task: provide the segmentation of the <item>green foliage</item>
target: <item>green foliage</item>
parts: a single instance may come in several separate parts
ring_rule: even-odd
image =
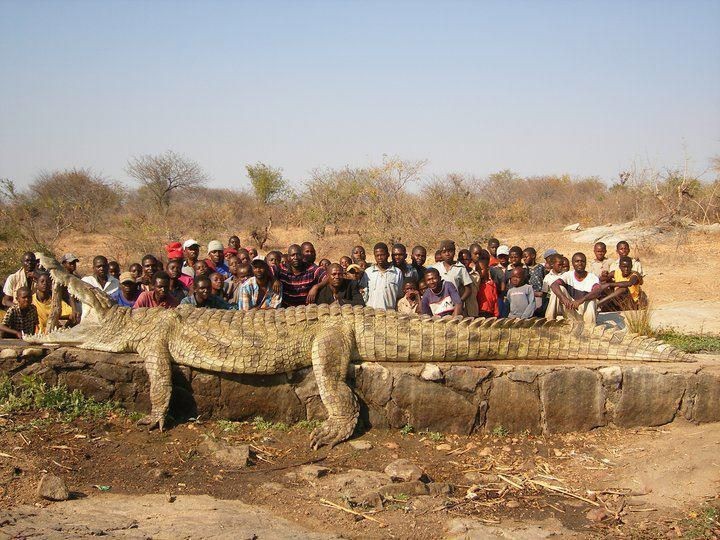
[[[411,424],[407,424],[400,429],[400,433],[403,435],[408,435],[414,432],[414,428]]]
[[[215,423],[221,431],[225,433],[233,433],[237,432],[240,428],[240,423],[227,420],[219,420]]]
[[[671,329],[660,331],[657,335],[658,338],[679,349],[689,353],[715,353],[720,352],[720,336],[700,334],[686,334]]]
[[[110,413],[119,411],[119,404],[111,402],[104,402],[100,403],[91,398],[87,398],[77,389],[71,391],[64,385],[50,386],[36,377],[30,376],[23,376],[19,383],[15,383],[4,375],[0,380],[0,412],[9,413],[27,410],[49,410],[58,412],[62,420],[69,421],[79,417],[94,418],[104,418]]]
[[[424,430],[421,434],[426,437],[430,440],[437,442],[443,440],[444,438],[444,434],[437,432],[430,431]]]
[[[318,420],[301,420],[292,427],[302,430],[306,431],[311,432],[320,426],[322,422]]]
[[[712,506],[705,506],[697,512],[691,512],[688,518],[681,521],[680,526],[684,532],[683,538],[695,540],[716,538],[720,530],[720,511],[716,508]]]
[[[261,204],[266,205],[276,202],[286,197],[289,193],[289,187],[287,182],[283,177],[282,169],[273,167],[263,163],[259,162],[255,164],[246,166],[247,174],[250,180],[257,199]]]
[[[281,422],[274,423],[270,421],[264,419],[260,416],[258,416],[253,419],[251,423],[257,431],[268,431],[273,430],[287,432],[290,428],[287,423]]]
[[[509,433],[509,431],[505,427],[501,425],[497,425],[491,430],[492,435],[499,437],[506,437]]]

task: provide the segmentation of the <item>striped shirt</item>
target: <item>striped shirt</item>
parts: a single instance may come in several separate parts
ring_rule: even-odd
[[[293,274],[292,270],[288,270],[281,268],[277,268],[277,277],[280,281],[283,287],[282,306],[287,307],[305,305],[308,292],[315,285],[319,283],[324,279],[326,272],[323,267],[313,264],[303,272],[297,275]]]
[[[25,310],[21,310],[19,306],[15,304],[8,309],[2,321],[2,324],[14,330],[23,332],[28,335],[34,334],[39,325],[39,321],[37,309],[32,303]]]

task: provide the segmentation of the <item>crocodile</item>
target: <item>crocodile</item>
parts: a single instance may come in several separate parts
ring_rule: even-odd
[[[617,361],[689,361],[688,355],[658,340],[624,331],[610,325],[587,326],[579,317],[565,320],[476,318],[419,316],[348,305],[310,305],[286,309],[241,311],[213,309],[182,305],[175,309],[151,308],[132,309],[115,305],[105,293],[70,274],[53,258],[39,253],[40,264],[50,272],[54,288],[64,286],[83,306],[83,320],[78,326],[24,337],[30,343],[57,344],[110,352],[137,352],[144,360],[150,383],[151,412],[139,422],[162,431],[171,396],[171,362],[211,372],[264,375],[290,372],[312,365],[321,399],[328,412],[328,419],[311,434],[311,444],[314,450],[324,445],[333,446],[350,437],[356,426],[359,413],[358,399],[345,381],[350,362],[451,362],[475,360],[587,359]]]

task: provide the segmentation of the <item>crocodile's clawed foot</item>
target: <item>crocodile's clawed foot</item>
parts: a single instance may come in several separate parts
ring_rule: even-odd
[[[164,415],[162,415],[151,413],[142,418],[138,420],[137,425],[144,426],[148,426],[148,431],[152,431],[153,429],[158,428],[160,432],[163,432],[165,420]]]
[[[322,446],[327,445],[331,448],[350,437],[354,430],[357,419],[356,415],[351,417],[332,417],[328,419],[320,426],[313,431],[311,435],[311,448],[316,450]]]

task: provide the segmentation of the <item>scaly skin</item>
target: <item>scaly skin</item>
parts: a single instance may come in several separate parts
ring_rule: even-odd
[[[357,399],[344,380],[350,361],[447,362],[472,360],[577,359],[620,361],[687,361],[687,355],[660,341],[604,326],[587,327],[579,320],[566,321],[493,319],[451,317],[435,318],[333,304],[248,312],[207,309],[184,305],[172,310],[157,308],[131,309],[112,305],[105,294],[70,275],[53,259],[39,254],[40,263],[50,271],[54,284],[65,285],[91,314],[75,328],[25,338],[28,342],[68,344],[81,348],[113,352],[138,352],[144,359],[150,382],[151,413],[141,422],[162,429],[171,397],[171,362],[213,372],[259,375],[281,373],[312,366],[321,398],[328,411],[328,420],[312,434],[312,447],[336,444],[348,438],[355,428],[359,411]]]

